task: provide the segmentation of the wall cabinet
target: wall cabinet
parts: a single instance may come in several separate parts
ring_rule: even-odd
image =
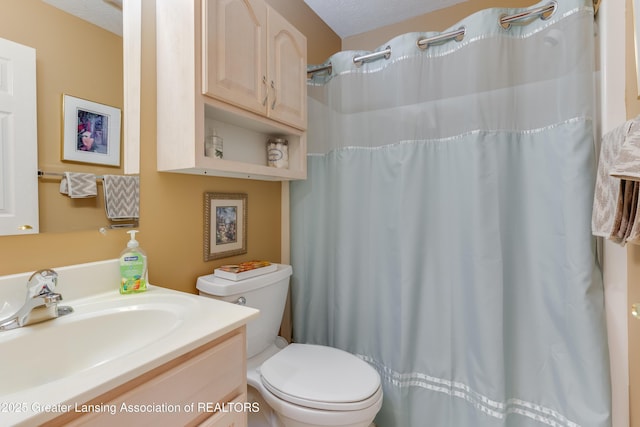
[[[207,95],[223,100],[300,129],[306,128],[306,38],[263,1],[233,0],[229,1],[205,0],[203,4],[205,17],[203,21],[204,59],[203,92]]]
[[[225,427],[229,426],[240,427],[247,425],[246,398],[246,374],[245,327],[242,327],[214,341],[190,352],[118,387],[89,402],[76,405],[78,411],[67,413],[45,424],[45,426],[66,426],[161,425],[206,426]],[[89,411],[83,415],[82,408],[105,408],[105,411]]]
[[[164,0],[156,5],[156,30],[158,117],[158,170],[165,171],[270,180],[306,179],[306,38],[262,0]],[[267,166],[266,143],[271,137],[285,137],[289,143],[289,167],[284,170]],[[214,133],[223,139],[223,159],[205,156],[205,138]]]

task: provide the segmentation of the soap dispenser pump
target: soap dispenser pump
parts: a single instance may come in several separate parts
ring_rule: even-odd
[[[147,291],[147,260],[146,253],[140,248],[135,236],[138,230],[131,230],[126,232],[131,236],[126,248],[121,252],[119,261],[121,281],[120,286],[120,294],[126,294],[142,292]]]

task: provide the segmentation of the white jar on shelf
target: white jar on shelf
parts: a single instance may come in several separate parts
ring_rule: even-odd
[[[273,138],[269,138],[267,144],[267,165],[272,167],[281,168],[288,168],[289,164],[288,145],[287,139],[280,137],[275,137]]]
[[[217,135],[215,128],[212,133],[205,138],[205,157],[214,157],[219,159],[223,159],[223,139]]]

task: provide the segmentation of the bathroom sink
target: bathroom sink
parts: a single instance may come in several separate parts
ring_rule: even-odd
[[[59,289],[64,298],[59,305],[72,307],[73,312],[52,320],[0,332],[0,402],[6,403],[0,410],[0,425],[25,426],[40,425],[75,407],[98,397],[236,329],[258,315],[257,310],[212,299],[150,285],[147,292],[122,296],[112,284],[119,281],[118,259],[55,269],[60,273]],[[0,277],[0,304],[3,308],[3,315],[14,311],[24,299],[24,286],[29,275],[25,274]]]
[[[74,313],[53,320],[6,332],[0,333],[0,397],[83,372],[141,349],[169,334],[182,323],[191,301],[173,297],[173,302],[164,295],[153,295],[135,298],[115,295],[81,302],[73,305]]]

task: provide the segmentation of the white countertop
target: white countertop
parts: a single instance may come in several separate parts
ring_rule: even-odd
[[[0,386],[0,425],[34,426],[56,417],[61,413],[94,398],[142,374],[225,334],[243,325],[258,315],[258,310],[195,295],[152,286],[142,294],[120,295],[113,279],[118,277],[116,260],[55,269],[61,276],[56,290],[65,297],[61,304],[73,307],[74,313],[46,322],[0,333],[0,378],[14,378]],[[30,274],[0,277],[0,317],[17,306],[16,296],[25,290],[26,279]],[[45,379],[36,384],[29,383],[38,380],[39,369]],[[129,327],[125,316],[134,316]],[[24,380],[22,372],[34,377]],[[11,355],[12,346],[21,350]],[[13,289],[20,282],[20,293]],[[29,350],[22,350],[27,342]]]

